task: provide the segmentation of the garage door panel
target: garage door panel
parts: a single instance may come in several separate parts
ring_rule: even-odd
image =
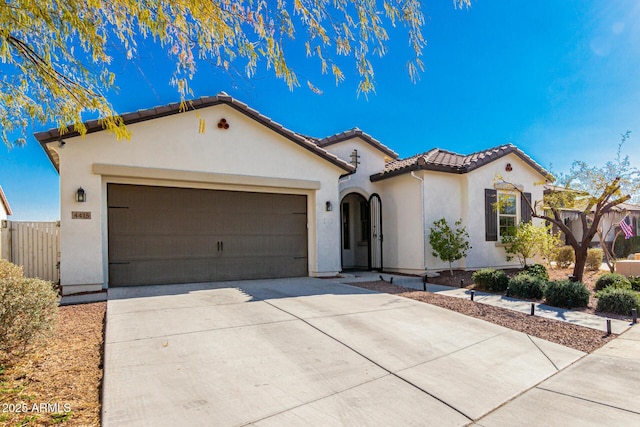
[[[188,236],[184,235],[179,238],[174,234],[165,234],[147,235],[140,233],[134,234],[116,234],[111,236],[112,254],[111,261],[117,262],[159,258],[165,259],[177,258],[181,256],[186,257],[219,257],[217,243],[220,239],[213,235],[192,235]]]
[[[257,235],[251,236],[235,235],[223,239],[223,257],[234,256],[240,256],[245,253],[248,256],[272,256],[270,255],[297,257],[307,257],[306,236],[294,235]]]
[[[308,274],[306,196],[296,195],[240,192],[114,184],[108,184],[109,272],[111,286],[196,282],[222,280],[304,276]]]
[[[209,281],[212,268],[215,266],[216,259],[206,258],[190,258],[180,260],[181,266],[180,270],[175,268],[175,260],[171,261],[162,259],[134,261],[126,264],[114,264],[110,265],[110,282],[120,286],[153,285],[167,283],[167,278],[171,278],[173,283],[193,283]]]

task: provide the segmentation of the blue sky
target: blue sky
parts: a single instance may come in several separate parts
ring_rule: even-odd
[[[452,0],[422,2],[429,21],[423,31],[428,42],[423,58],[427,68],[416,85],[410,82],[405,65],[411,53],[402,31],[391,29],[390,53],[382,59],[375,59],[376,93],[365,97],[356,95],[357,77],[351,66],[345,66],[346,81],[336,88],[332,76],[320,76],[318,63],[312,58],[290,56],[290,63],[303,84],[292,92],[268,71],[261,69],[252,80],[239,74],[229,75],[205,63],[201,64],[192,86],[196,97],[226,92],[294,131],[318,137],[326,136],[357,126],[392,148],[404,157],[436,147],[463,153],[469,153],[509,142],[514,143],[543,166],[555,172],[567,171],[574,159],[598,166],[614,158],[620,135],[629,129],[632,133],[624,151],[636,166],[640,166],[640,1],[580,0],[540,1],[475,0],[469,9],[454,9]],[[25,146],[11,149],[0,147],[0,182],[14,211],[13,220],[54,220],[59,218],[59,195],[58,176],[36,140],[32,136]],[[148,40],[143,43],[138,59],[131,61],[120,59],[115,51],[113,68],[120,90],[108,97],[120,113],[176,102],[180,97],[168,82],[174,67],[160,48]],[[323,90],[323,95],[315,95],[305,86],[307,78]],[[47,125],[35,124],[34,130],[45,130]]]

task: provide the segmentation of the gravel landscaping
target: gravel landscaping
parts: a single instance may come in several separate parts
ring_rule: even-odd
[[[351,283],[353,285],[372,290],[393,294],[427,303],[461,313],[465,315],[477,318],[534,336],[588,353],[592,352],[617,336],[613,334],[609,336],[600,331],[567,323],[525,314],[483,304],[473,301],[426,292],[394,285],[383,281]]]

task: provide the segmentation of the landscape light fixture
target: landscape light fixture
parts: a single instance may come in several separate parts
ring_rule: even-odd
[[[86,194],[85,190],[81,187],[80,186],[76,192],[76,201],[82,203],[86,202]]]

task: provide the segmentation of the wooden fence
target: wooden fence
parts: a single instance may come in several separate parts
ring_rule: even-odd
[[[9,260],[15,264],[22,266],[26,277],[36,277],[56,283],[59,281],[60,237],[60,231],[59,222],[18,222],[10,221],[8,225],[10,232],[9,238],[10,246]]]

